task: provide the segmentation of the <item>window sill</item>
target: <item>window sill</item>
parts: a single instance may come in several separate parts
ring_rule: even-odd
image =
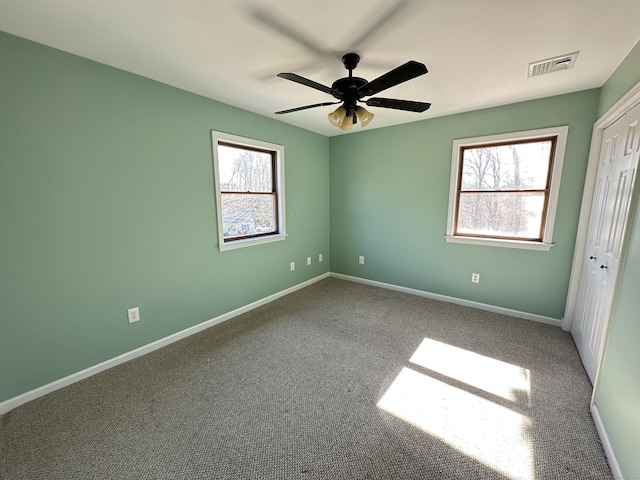
[[[549,251],[553,245],[552,243],[546,243],[526,241],[496,239],[482,238],[445,235],[446,242],[451,243],[469,244],[474,245],[509,248],[524,249],[542,251]]]
[[[285,240],[287,234],[279,234],[270,236],[254,238],[231,241],[218,245],[220,251],[234,250],[235,249],[251,246]]]

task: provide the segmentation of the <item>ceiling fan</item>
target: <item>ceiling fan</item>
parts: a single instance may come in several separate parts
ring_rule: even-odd
[[[424,112],[430,107],[431,103],[375,97],[364,100],[362,99],[427,73],[426,65],[412,60],[390,71],[371,81],[351,75],[361,57],[355,53],[347,53],[342,58],[343,64],[349,73],[348,77],[338,79],[329,87],[293,73],[279,73],[277,76],[327,93],[339,100],[335,102],[325,102],[274,112],[278,114],[285,114],[302,110],[341,103],[342,105],[328,115],[329,122],[333,125],[347,131],[352,129],[354,124],[358,122],[364,127],[372,121],[374,116],[363,107],[359,106],[357,102],[364,102],[368,106],[416,112]]]
[[[342,57],[344,50],[339,50],[317,41],[308,25],[304,28],[300,28],[287,14],[284,10],[279,12],[273,5],[267,5],[253,4],[245,4],[244,8],[249,17],[256,21],[259,26],[264,27],[292,42],[299,48],[306,50],[312,61],[291,69],[295,71],[314,71],[325,68],[332,68],[334,62]],[[425,2],[421,0],[386,0],[375,8],[369,5],[362,7],[357,23],[341,32],[335,32],[340,38],[339,44],[349,47],[350,51],[366,51],[376,39],[378,40],[395,25],[401,27],[404,20],[412,16],[419,16],[418,9],[424,8]],[[367,56],[367,63],[369,67],[374,66],[387,70],[390,66],[385,62],[377,61]],[[268,76],[260,75],[259,79],[264,80],[273,76],[271,71]]]

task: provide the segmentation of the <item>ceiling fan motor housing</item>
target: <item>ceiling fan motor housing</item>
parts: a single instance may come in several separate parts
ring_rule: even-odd
[[[332,95],[336,98],[344,101],[344,105],[348,112],[352,113],[355,108],[357,100],[361,97],[358,93],[358,89],[362,86],[368,84],[367,80],[359,77],[346,77],[336,80],[332,85]]]

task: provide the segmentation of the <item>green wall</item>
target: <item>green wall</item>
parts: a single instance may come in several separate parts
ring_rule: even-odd
[[[320,275],[332,271],[557,318],[563,313],[593,122],[640,79],[640,43],[636,46],[603,88],[336,137],[330,139],[0,32],[0,302],[0,402]],[[445,234],[452,139],[563,125],[570,125],[553,246],[550,253],[444,243]],[[285,145],[288,239],[280,242],[220,253],[217,248],[210,134],[211,128]],[[640,377],[637,373],[640,357],[634,340],[640,338],[638,286],[640,279],[640,212],[637,208],[596,397],[596,403],[625,477],[640,476],[640,463],[632,447],[640,443]],[[130,326],[126,320],[126,308],[140,306],[142,320]],[[470,272],[481,272],[481,284],[470,284]],[[317,253],[324,253],[325,264],[316,263]],[[303,264],[308,255],[315,259],[310,268]],[[358,255],[366,256],[366,265],[357,265]],[[295,261],[299,268],[290,273],[289,261]]]
[[[598,105],[599,89],[581,92],[444,117],[376,130],[369,130],[331,138],[331,271],[559,319],[563,316],[565,305],[591,135]],[[558,126],[570,125],[553,239],[555,246],[548,252],[446,243],[444,237],[446,229],[453,139],[464,138]],[[471,272],[481,273],[480,284],[471,284]],[[358,255],[365,255],[365,265],[358,265]]]
[[[640,231],[639,184],[636,178],[635,211],[632,210],[627,254],[623,265],[618,295],[610,325],[603,361],[599,374],[595,398],[595,403],[617,459],[624,478],[640,478],[640,458],[637,453],[640,443],[640,349],[637,344],[640,339],[640,297],[637,292],[640,281]],[[610,105],[604,105],[601,109],[603,113],[640,80],[640,41],[603,88],[603,92],[608,91]]]
[[[245,305],[329,271],[329,138],[209,100],[171,87],[9,35],[0,34],[0,402],[7,399]],[[285,145],[287,240],[223,253],[217,249],[211,139],[212,129]],[[126,309],[139,305],[142,321],[128,325]],[[297,270],[289,272],[289,261],[296,261]],[[327,259],[321,265],[316,262],[319,252]],[[306,266],[306,256],[313,256],[313,265]]]
[[[633,221],[631,235],[617,304],[606,346],[606,351],[598,382],[595,403],[625,478],[640,478],[640,459],[638,455],[638,445],[640,445],[640,349],[637,344],[640,339],[640,299],[637,288],[640,284],[640,209],[637,209]]]
[[[640,42],[638,42],[616,70],[602,87],[598,111],[598,116],[602,115],[636,84],[640,78]]]

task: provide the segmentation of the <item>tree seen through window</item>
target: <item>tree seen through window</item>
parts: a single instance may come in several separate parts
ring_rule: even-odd
[[[274,187],[275,152],[250,148],[220,142],[218,146],[221,204],[222,202],[222,218],[224,239],[235,239],[277,233],[277,193]]]
[[[479,145],[461,148],[461,161],[456,218],[455,235],[538,241],[542,240],[549,194],[551,165],[555,146],[555,137],[511,142],[497,144]]]

